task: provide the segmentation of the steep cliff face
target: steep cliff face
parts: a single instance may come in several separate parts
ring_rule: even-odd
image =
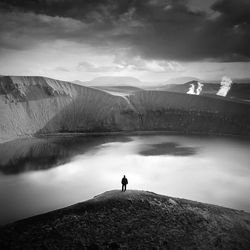
[[[51,79],[40,77],[0,77],[0,110],[1,108],[0,117],[0,131],[2,137],[15,137],[19,135],[29,135],[33,134],[44,126],[51,118],[72,101],[73,97],[77,95],[77,91],[72,84],[68,84]]]
[[[250,131],[250,105],[240,102],[234,101],[221,97],[211,97],[191,95],[164,91],[140,91],[129,97],[131,104],[136,107],[136,109],[140,117],[141,127],[146,130],[152,130],[156,129],[174,131],[178,131],[186,133],[212,133],[249,135]]]
[[[134,92],[123,95],[113,94],[106,90],[95,89],[57,80],[41,77],[6,77],[0,77],[0,138],[15,138],[19,136],[27,136],[47,133],[64,132],[91,132],[153,130],[166,130],[190,133],[194,132],[203,133],[224,133],[250,135],[250,104],[231,100],[221,97],[216,98],[163,91],[154,91],[138,90]]]
[[[72,132],[83,131],[97,131],[116,130],[117,125],[120,118],[120,110],[130,109],[126,100],[99,90],[81,86],[66,82],[40,77],[0,77],[0,137],[4,138],[28,135],[32,135],[38,133],[44,133],[68,131]],[[126,129],[126,121],[121,120],[121,125]]]

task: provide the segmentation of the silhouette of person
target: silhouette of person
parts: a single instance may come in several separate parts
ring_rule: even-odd
[[[123,176],[121,183],[122,183],[122,192],[125,192],[126,190],[126,186],[128,183],[128,181],[125,175],[124,174],[124,178]]]

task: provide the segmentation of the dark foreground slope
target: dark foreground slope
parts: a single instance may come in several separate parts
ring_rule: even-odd
[[[222,207],[159,195],[150,192],[138,191],[127,191],[125,194],[120,191],[110,191],[98,196],[91,200],[65,208],[17,222],[6,226],[0,229],[0,248],[3,249],[200,249],[204,250],[219,249],[223,249],[227,250],[234,249],[250,249],[250,214],[244,212]]]

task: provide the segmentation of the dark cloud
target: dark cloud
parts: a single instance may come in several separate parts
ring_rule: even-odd
[[[246,22],[250,23],[250,14],[249,16],[250,10],[250,4],[249,0],[239,0],[235,1],[231,0],[221,0],[216,2],[212,5],[212,9],[221,13],[221,17],[224,21],[228,23],[228,24],[235,25],[241,24]]]
[[[222,60],[227,61],[249,61],[250,55],[250,48],[248,44],[250,37],[250,1],[246,0],[222,0],[215,2],[212,8],[218,14],[217,18],[205,22],[203,29],[200,33],[200,37],[197,37],[197,41],[201,41],[203,45],[201,49],[207,53],[211,53],[211,57],[218,57]]]
[[[76,20],[68,18],[54,17],[43,15],[37,15],[33,13],[9,12],[11,13],[0,12],[0,30],[1,34],[0,39],[0,44],[1,48],[8,48],[20,50],[21,49],[28,49],[39,44],[52,40],[59,39],[68,39],[66,38],[74,39],[77,35],[77,39],[79,38],[77,32],[84,30],[87,30],[86,27]]]
[[[57,0],[0,0],[2,12],[10,17],[19,12],[20,18],[15,20],[5,17],[0,27],[2,34],[8,34],[6,41],[0,40],[2,46],[9,46],[8,40],[19,34],[25,39],[31,36],[33,41],[53,39],[64,39],[92,45],[97,47],[104,47],[112,49],[124,49],[131,55],[149,59],[161,59],[187,61],[205,60],[228,61],[250,61],[250,47],[248,43],[250,36],[250,0],[217,0],[210,9],[216,14],[211,18],[206,11],[192,11],[189,7],[189,0]]]

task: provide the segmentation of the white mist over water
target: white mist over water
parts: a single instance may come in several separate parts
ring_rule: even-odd
[[[131,137],[132,141],[103,143],[84,154],[73,157],[70,162],[57,167],[41,171],[32,171],[17,175],[0,175],[0,224],[4,223],[66,206],[89,199],[108,190],[121,188],[120,182],[123,175],[127,176],[129,182],[128,189],[146,190],[166,195],[194,200],[250,211],[249,191],[250,187],[250,158],[249,154],[250,142],[243,142],[231,139],[219,139],[176,136],[147,136]],[[195,148],[194,154],[186,155],[176,155],[174,150],[166,150],[166,154],[150,154],[150,149],[156,144],[161,148],[168,143],[175,142],[177,151],[181,148]],[[144,150],[149,150],[147,155],[139,154]]]
[[[223,76],[221,82],[221,86],[219,90],[216,95],[217,95],[221,96],[226,97],[228,92],[229,92],[230,89],[232,84],[232,80],[228,77],[227,76]]]

